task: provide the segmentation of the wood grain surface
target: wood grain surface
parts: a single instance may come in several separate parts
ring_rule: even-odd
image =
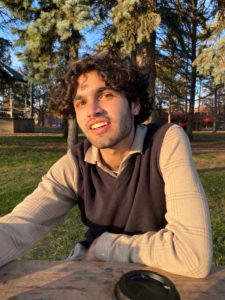
[[[197,279],[179,276],[155,269],[136,264],[119,263],[97,262],[70,262],[36,261],[18,260],[0,268],[0,300],[10,299],[17,300],[35,299],[40,300],[72,299],[79,300],[108,300],[112,299],[113,288],[118,280],[125,273],[134,270],[152,270],[168,277],[175,285],[180,295],[182,300],[190,299],[209,300],[207,299],[225,300],[225,267],[212,267],[212,271],[208,277],[204,279]]]

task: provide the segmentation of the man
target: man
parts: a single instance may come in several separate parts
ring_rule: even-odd
[[[9,214],[0,220],[0,266],[22,255],[49,232],[75,203],[79,205],[83,222],[88,226],[86,240],[76,245],[67,260],[75,260],[79,259],[141,263],[181,275],[200,278],[208,275],[210,269],[212,256],[212,244],[209,212],[206,198],[193,163],[190,147],[187,137],[181,127],[169,124],[161,125],[152,123],[148,126],[140,125],[149,115],[151,108],[147,94],[148,77],[142,74],[133,66],[128,58],[122,56],[118,53],[109,52],[104,56],[87,56],[71,65],[63,78],[59,80],[53,92],[55,105],[60,113],[76,114],[77,122],[88,139],[75,146],[53,166],[43,178],[37,189],[30,195]]]

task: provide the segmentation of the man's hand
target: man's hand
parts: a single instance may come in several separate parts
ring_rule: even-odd
[[[96,250],[96,245],[98,238],[96,238],[92,243],[87,252],[84,258],[82,259],[85,261],[98,261],[98,260],[95,254]]]

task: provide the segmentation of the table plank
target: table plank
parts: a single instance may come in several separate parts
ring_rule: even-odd
[[[23,260],[18,260],[0,268],[0,300],[11,299],[22,300],[31,299],[46,300],[69,299],[84,300],[88,299],[95,300],[107,300],[111,299],[114,286],[121,276],[125,273],[134,270],[153,270],[168,277],[175,285],[180,295],[182,300],[196,299],[203,300],[213,299],[220,300],[225,299],[225,267],[213,267],[209,276],[205,279],[197,279],[179,276],[163,271],[137,264],[98,262],[84,262],[80,261],[76,262],[31,261]]]

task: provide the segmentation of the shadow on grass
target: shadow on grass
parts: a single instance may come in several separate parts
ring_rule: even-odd
[[[213,172],[221,172],[225,171],[225,167],[215,167],[213,168],[208,168],[202,169],[198,169],[198,173]]]
[[[67,144],[66,139],[61,136],[56,136],[52,135],[54,136],[7,136],[1,137],[0,142],[0,148],[1,152],[18,152],[23,152],[23,153],[32,151],[33,152],[54,152],[65,153],[67,149]]]
[[[22,153],[29,152],[53,152],[66,153],[67,149],[67,147],[63,145],[61,146],[55,146],[53,145],[52,147],[50,146],[36,147],[38,146],[22,148],[20,147],[15,147],[5,148],[1,149],[1,152],[24,152]]]
[[[216,142],[225,141],[225,132],[223,131],[218,131],[217,133],[207,132],[196,133],[195,131],[193,134],[193,142],[202,142],[206,143],[211,142]]]

